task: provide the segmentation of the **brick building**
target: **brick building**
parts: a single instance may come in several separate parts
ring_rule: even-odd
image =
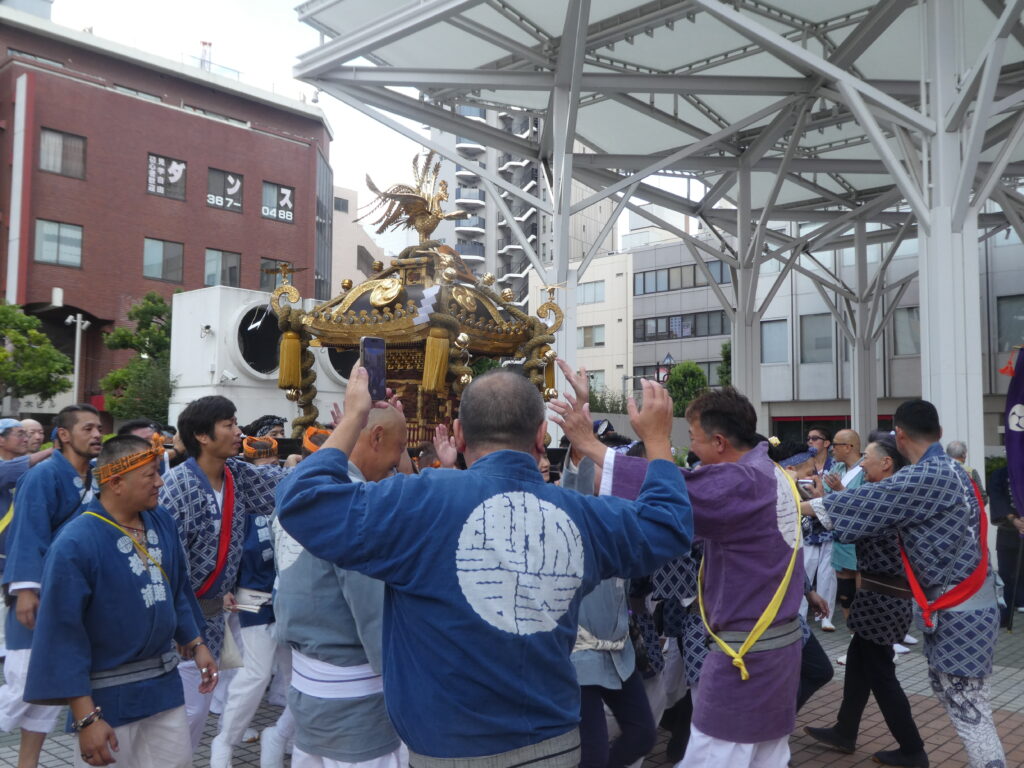
[[[65,326],[65,318],[80,311],[91,323],[82,340],[79,399],[99,401],[98,379],[127,358],[104,348],[101,333],[125,322],[130,305],[149,290],[169,298],[174,292],[219,284],[271,291],[277,277],[262,272],[283,260],[305,270],[292,277],[304,296],[328,298],[331,285],[332,174],[327,160],[331,133],[323,114],[313,106],[273,95],[198,68],[184,66],[0,6],[0,279],[5,299],[40,317],[57,346],[70,355],[74,348],[74,327]],[[60,398],[51,405],[29,404],[23,411],[52,411],[64,404]],[[63,290],[63,307],[51,306],[54,287]]]

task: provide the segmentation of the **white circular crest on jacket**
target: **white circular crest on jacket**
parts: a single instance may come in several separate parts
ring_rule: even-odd
[[[566,612],[580,585],[584,574],[584,550],[580,531],[564,510],[529,493],[514,491],[495,495],[485,500],[470,513],[461,531],[456,552],[456,564],[460,586],[467,601],[480,617],[498,629],[520,635],[553,630]]]
[[[1011,431],[1024,432],[1024,403],[1018,403],[1013,406],[1009,412],[1007,418],[1007,426]]]
[[[271,524],[274,552],[274,559],[278,573],[282,572],[292,565],[303,551],[303,547],[287,532],[275,516]]]

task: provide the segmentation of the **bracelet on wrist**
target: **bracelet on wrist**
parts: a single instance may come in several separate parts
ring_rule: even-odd
[[[192,653],[200,647],[205,645],[205,642],[201,639],[195,641],[187,647]]]
[[[97,721],[102,719],[102,708],[98,706],[82,719],[72,723],[72,727],[75,732],[78,732],[91,725]]]

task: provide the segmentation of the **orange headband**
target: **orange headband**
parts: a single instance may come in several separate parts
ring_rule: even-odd
[[[317,427],[310,426],[305,431],[303,435],[303,447],[311,453],[315,453],[320,448],[322,444],[318,444],[313,442],[312,438],[316,435],[320,434],[325,435],[325,438],[331,434],[330,430],[315,428]]]
[[[152,437],[152,444],[150,448],[122,457],[97,468],[96,475],[99,484],[103,485],[115,477],[123,475],[148,463],[153,460],[158,460],[164,455],[163,435],[157,431]]]
[[[277,440],[271,437],[256,437],[246,436],[243,440],[243,445],[244,457],[249,460],[277,457]]]

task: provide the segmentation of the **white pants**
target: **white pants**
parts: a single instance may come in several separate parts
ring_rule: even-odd
[[[294,747],[291,760],[291,768],[405,768],[408,764],[408,754],[404,745],[392,752],[370,760],[359,762],[344,762],[328,758],[311,755],[302,751],[298,746]]]
[[[178,671],[184,688],[185,713],[190,734],[192,753],[199,745],[203,736],[212,698],[212,692],[208,694],[201,694],[198,689],[201,682],[201,673],[194,661],[183,661],[178,666]]]
[[[4,600],[0,594],[0,657],[5,656],[6,654],[6,638],[5,631],[6,617],[8,612],[8,608],[5,600]]]
[[[38,733],[49,733],[54,727],[61,712],[62,707],[30,704],[23,700],[31,649],[8,650],[4,665],[5,684],[0,690],[0,729],[9,732],[19,728]]]
[[[790,756],[787,736],[778,739],[750,744],[725,741],[707,735],[691,724],[691,734],[683,761],[677,764],[677,768],[787,768]]]
[[[289,649],[278,645],[274,636],[274,624],[240,628],[244,665],[232,680],[221,718],[220,731],[216,738],[222,745],[227,746],[238,744],[258,708],[271,677],[276,655],[278,662],[279,673],[290,677],[291,654]]]
[[[189,748],[189,731],[184,707],[178,707],[114,729],[118,744],[118,750],[112,753],[118,765],[128,768],[189,768],[193,765]],[[87,768],[88,764],[82,757],[77,737],[72,746],[74,754],[74,768]]]
[[[832,564],[832,541],[826,541],[819,545],[803,545],[805,572],[814,589],[829,605],[830,618],[834,613],[837,590],[837,576]],[[805,616],[809,607],[805,596],[801,603],[801,614]]]

